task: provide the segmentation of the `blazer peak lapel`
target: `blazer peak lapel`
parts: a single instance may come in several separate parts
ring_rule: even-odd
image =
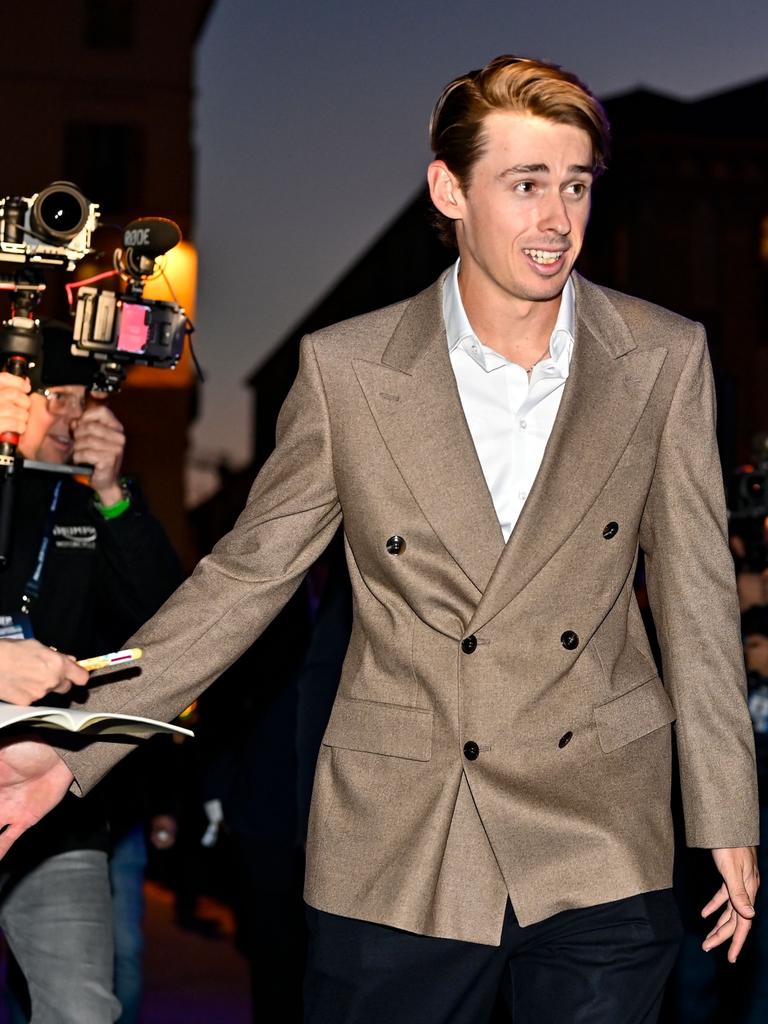
[[[358,359],[352,363],[380,433],[411,494],[448,551],[480,593],[484,591],[505,544],[496,514],[463,412],[448,351],[442,316],[440,282],[411,300],[379,363]]]

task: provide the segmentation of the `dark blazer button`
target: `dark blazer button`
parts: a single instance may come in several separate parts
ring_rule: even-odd
[[[614,537],[617,533],[619,529],[618,523],[611,521],[603,527],[602,535],[604,539],[610,539]]]
[[[386,549],[389,554],[394,555],[398,555],[404,551],[406,546],[406,542],[404,538],[395,534],[386,541]]]
[[[464,744],[463,751],[467,760],[472,761],[476,760],[479,755],[479,747],[477,743],[473,741],[469,741]]]
[[[577,648],[579,644],[579,637],[573,630],[566,630],[561,636],[560,641],[563,647],[568,650],[573,650]]]
[[[567,731],[560,739],[558,743],[559,748],[564,748],[571,740],[573,736],[572,731]]]
[[[475,635],[471,635],[462,640],[461,645],[462,651],[466,654],[471,654],[477,649],[477,640]]]

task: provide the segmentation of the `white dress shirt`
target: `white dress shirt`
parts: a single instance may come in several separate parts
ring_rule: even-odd
[[[553,427],[569,372],[574,342],[575,288],[569,278],[563,291],[557,320],[551,336],[548,357],[536,364],[529,378],[526,370],[481,343],[472,329],[463,306],[458,283],[459,260],[445,280],[443,295],[443,312],[451,361],[464,413],[505,540],[511,535],[540,467],[546,445]]]

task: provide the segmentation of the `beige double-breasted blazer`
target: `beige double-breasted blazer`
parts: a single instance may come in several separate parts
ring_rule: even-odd
[[[506,546],[460,404],[444,333],[440,281],[411,300],[329,328],[303,340],[299,374],[280,416],[277,449],[260,474],[235,528],[130,643],[146,649],[143,676],[96,692],[88,705],[171,718],[222,672],[275,616],[343,521],[354,599],[354,632],[317,767],[308,848],[306,898],[315,908],[432,935],[498,944],[508,896],[523,926],[565,909],[609,901],[671,885],[670,759],[673,721],[680,765],[688,842],[703,847],[754,845],[758,838],[753,744],[745,691],[733,568],[726,541],[723,487],[715,440],[712,381],[703,329],[677,315],[576,278],[576,335],[570,374],[541,468],[514,532]],[[654,665],[632,588],[639,545],[645,551],[648,587],[664,659],[663,686]],[[102,742],[68,758],[81,790],[89,788],[119,754]]]

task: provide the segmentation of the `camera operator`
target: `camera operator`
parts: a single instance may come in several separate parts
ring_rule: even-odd
[[[84,685],[89,679],[88,673],[74,663],[74,658],[59,653],[32,639],[18,642],[0,638],[0,701],[26,706],[42,698],[49,692],[66,693],[74,685]],[[0,434],[11,432],[21,434],[26,430],[31,405],[29,381],[0,371]],[[0,624],[0,637],[4,634],[4,624]]]
[[[124,428],[104,403],[90,399],[86,388],[93,376],[93,361],[71,356],[69,328],[51,325],[44,332],[42,380],[30,384],[0,374],[0,416],[5,415],[10,428],[21,433],[19,448],[26,458],[62,465],[70,461],[94,466],[89,488],[68,475],[24,469],[17,478],[8,567],[0,575],[0,612],[29,640],[11,642],[50,645],[83,658],[118,648],[122,639],[157,609],[183,578],[179,564],[159,524],[149,515],[137,491],[119,477],[124,449]],[[106,1024],[119,1018],[121,1008],[113,992],[113,935],[107,853],[110,843],[99,793],[80,801],[69,796],[53,815],[33,828],[4,863],[0,883],[0,925],[27,980],[33,1018],[71,1024]],[[83,682],[77,673],[69,681]]]

